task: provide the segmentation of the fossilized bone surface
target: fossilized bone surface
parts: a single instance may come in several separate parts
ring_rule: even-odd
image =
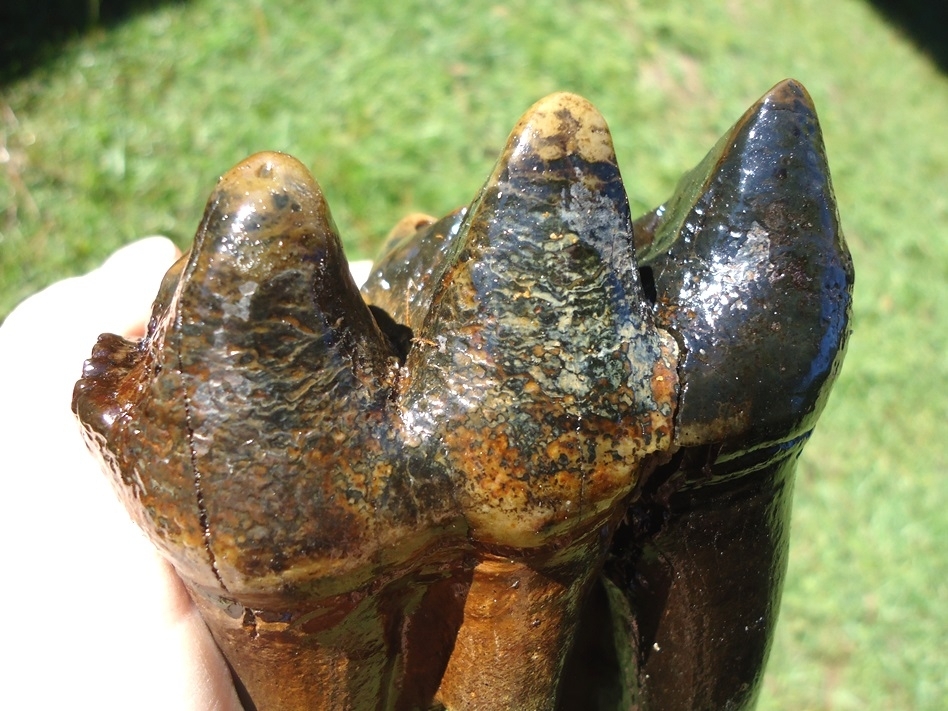
[[[174,565],[257,709],[598,709],[751,708],[756,698],[776,618],[785,565],[794,464],[819,415],[841,362],[848,333],[853,268],[840,231],[818,121],[805,89],[787,80],[756,102],[664,205],[633,223],[609,132],[601,115],[582,97],[557,93],[533,105],[515,128],[491,176],[470,206],[440,220],[414,214],[397,225],[361,294],[353,282],[321,189],[301,164],[284,154],[258,153],[226,173],[211,197],[191,251],[167,274],[147,334],[139,343],[102,335],[75,388],[74,411],[130,513]]]

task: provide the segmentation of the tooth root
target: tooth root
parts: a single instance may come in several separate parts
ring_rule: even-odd
[[[821,132],[813,105],[803,86],[789,79],[775,86],[734,125],[698,167],[684,177],[672,198],[663,207],[638,221],[644,232],[644,263],[653,269],[658,296],[657,322],[678,333],[683,341],[682,392],[675,443],[686,446],[739,438],[748,448],[756,442],[780,441],[811,428],[824,404],[847,342],[853,273],[852,264],[840,227]]]
[[[492,702],[496,707],[551,708],[581,596],[601,563],[600,530],[622,515],[615,504],[632,490],[644,458],[670,444],[675,386],[676,349],[672,340],[653,328],[638,280],[627,200],[607,127],[602,117],[585,99],[558,93],[532,106],[514,130],[497,165],[461,226],[420,336],[407,362],[413,378],[404,397],[421,439],[427,439],[459,479],[459,502],[477,543],[503,547],[514,562],[485,556],[477,567],[465,602],[465,617],[437,697],[449,708],[463,708],[479,683],[468,670],[492,667],[495,655],[524,662],[491,673]],[[509,646],[494,634],[500,626],[533,631],[510,635]],[[513,647],[525,644],[536,653]]]

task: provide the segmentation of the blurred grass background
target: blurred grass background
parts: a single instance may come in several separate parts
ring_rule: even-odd
[[[248,154],[267,148],[291,152],[311,168],[327,195],[351,258],[370,257],[389,227],[407,211],[446,212],[472,198],[520,114],[539,97],[558,89],[581,93],[598,106],[610,123],[635,215],[657,204],[753,101],[784,76],[805,83],[819,110],[843,223],[856,265],[854,336],[835,392],[799,467],[790,566],[779,628],[760,709],[948,709],[948,436],[948,317],[948,81],[944,72],[944,43],[924,52],[889,18],[864,0],[710,1],[607,0],[583,5],[553,1],[296,3],[290,0],[150,2],[125,14],[90,0],[79,36],[38,47],[7,22],[0,92],[0,319],[22,298],[58,278],[88,270],[119,245],[149,233],[166,233],[186,248],[218,175]]]

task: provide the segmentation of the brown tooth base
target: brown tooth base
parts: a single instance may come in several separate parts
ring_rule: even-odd
[[[482,711],[517,708],[523,711],[547,711],[555,706],[563,663],[572,643],[572,631],[589,579],[583,570],[590,562],[580,561],[559,567],[556,576],[549,571],[549,560],[540,569],[523,561],[486,556],[476,567],[464,608],[462,631],[459,635],[436,697],[445,707],[454,711]]]
[[[191,590],[191,596],[257,711],[274,711],[397,708],[428,708],[441,681],[461,622],[464,599],[470,585],[470,571],[440,566],[426,568],[392,582],[378,590],[357,591],[318,601],[301,601],[297,606],[289,605],[285,613],[254,610]]]
[[[501,555],[495,547],[479,551],[463,610],[463,616],[436,698],[448,711],[490,711],[515,708],[527,711],[554,710],[562,692],[564,666],[573,647],[577,626],[601,567],[606,545],[624,513],[621,505],[584,533],[553,541],[541,549],[508,551]]]

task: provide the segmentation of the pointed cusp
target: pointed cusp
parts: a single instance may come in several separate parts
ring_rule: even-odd
[[[800,83],[787,79],[770,90],[724,135],[700,165],[683,177],[674,194],[662,207],[637,221],[644,265],[652,271],[657,294],[656,317],[659,324],[678,334],[684,348],[681,371],[682,397],[675,442],[685,446],[740,438],[747,448],[757,443],[782,441],[810,430],[822,409],[844,353],[849,331],[853,266],[840,226],[822,135],[812,100]]]
[[[118,490],[139,523],[165,549],[186,579],[212,589],[266,591],[294,579],[340,574],[339,557],[366,575],[377,541],[370,512],[377,491],[360,491],[348,480],[373,481],[374,453],[385,446],[385,425],[370,434],[364,422],[383,420],[397,362],[352,280],[330,213],[317,183],[297,160],[278,153],[261,153],[247,159],[223,176],[209,201],[190,254],[169,272],[158,298],[148,334],[140,344],[126,344],[111,336],[101,341],[76,389],[75,407],[93,448],[109,463]],[[365,455],[346,464],[348,476],[339,469],[338,451],[346,446]]]
[[[408,362],[412,377],[407,397],[420,432],[443,444],[448,458],[463,473],[471,520],[478,537],[519,547],[537,545],[558,532],[595,520],[635,483],[638,462],[670,439],[675,393],[675,350],[674,341],[654,327],[638,281],[627,200],[608,128],[602,116],[588,101],[571,94],[555,94],[535,104],[516,125],[495,168],[462,222],[422,332]]]

